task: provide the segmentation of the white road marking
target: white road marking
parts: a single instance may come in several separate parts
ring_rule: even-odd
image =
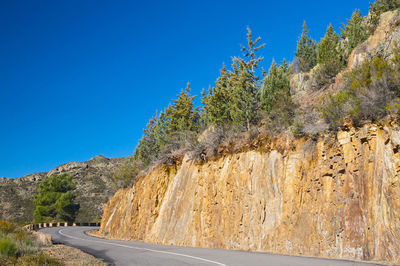
[[[225,264],[214,261],[198,257],[179,253],[164,251],[137,247],[124,245],[115,243],[111,243],[103,241],[97,240],[92,240],[84,239],[68,235],[62,231],[66,229],[61,229],[57,232],[61,235],[70,238],[78,240],[101,243],[116,246],[134,249],[141,250],[149,251],[153,252],[166,254],[184,257],[203,261],[222,266],[228,266]]]

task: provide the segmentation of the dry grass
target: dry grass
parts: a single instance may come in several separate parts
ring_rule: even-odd
[[[64,245],[53,245],[51,246],[42,248],[44,254],[50,257],[63,261],[64,264],[67,265],[81,266],[102,265],[106,266],[108,264],[101,260],[96,258],[95,257],[80,250],[79,249]]]

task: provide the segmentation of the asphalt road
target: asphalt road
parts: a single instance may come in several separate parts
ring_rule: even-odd
[[[341,265],[345,266],[352,265],[374,265],[365,263],[337,260],[322,259],[292,256],[278,255],[263,253],[214,249],[183,247],[150,244],[141,242],[113,240],[98,238],[87,235],[83,232],[95,229],[99,227],[56,227],[41,229],[40,231],[52,235],[53,242],[60,243],[75,247],[104,260],[114,265],[155,265],[170,266],[191,265],[217,265],[221,266],[228,265],[244,265],[248,266],[257,265],[296,265],[319,266]]]

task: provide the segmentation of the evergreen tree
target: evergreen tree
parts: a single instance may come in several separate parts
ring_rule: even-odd
[[[297,43],[297,48],[295,54],[298,60],[299,60],[300,70],[303,71],[308,71],[314,67],[317,63],[317,46],[315,41],[311,39],[308,35],[309,33],[309,29],[308,31],[307,27],[305,20],[303,26],[303,31]]]
[[[181,92],[178,96],[178,99],[173,100],[173,104],[168,107],[167,111],[168,115],[167,119],[169,120],[168,125],[168,133],[180,132],[184,132],[188,131],[197,132],[199,127],[199,108],[194,106],[194,101],[195,96],[190,96],[190,83],[188,83],[186,88],[181,90]]]
[[[168,115],[169,115],[166,110],[165,111],[160,113],[158,117],[154,126],[153,131],[154,137],[158,147],[158,150],[161,151],[165,145],[166,143],[167,136],[168,122],[169,124]]]
[[[169,125],[169,121],[167,119],[167,114],[165,110],[159,114],[157,112],[155,116],[151,118],[146,127],[143,131],[143,135],[134,153],[133,160],[134,158],[133,164],[131,162],[130,165],[136,164],[140,161],[145,167],[150,164],[158,158],[160,153],[167,142],[168,134],[167,130]],[[136,170],[134,169],[139,167],[130,168],[131,171]]]
[[[268,114],[277,102],[277,97],[284,97],[286,100],[290,95],[290,82],[288,72],[288,65],[284,59],[283,63],[278,67],[276,64],[274,60],[273,60],[267,76],[265,77],[263,87],[261,91],[261,105],[264,111],[265,110]]]
[[[230,111],[230,95],[229,82],[230,76],[227,70],[225,64],[220,72],[220,76],[216,82],[216,87],[211,89],[211,86],[208,90],[207,96],[205,90],[202,91],[202,96],[203,114],[205,118],[207,124],[216,126],[220,126],[231,122]]]
[[[382,13],[399,8],[400,6],[400,0],[377,0],[373,3],[370,3],[370,9],[369,7],[370,17],[370,25],[369,30],[371,35],[376,28],[379,22],[380,16]]]
[[[317,55],[318,63],[321,64],[329,63],[334,62],[338,60],[340,60],[338,48],[339,41],[339,37],[333,29],[332,25],[328,25],[327,32],[318,45],[318,51]]]
[[[158,155],[160,151],[160,146],[156,139],[155,134],[155,128],[158,120],[158,116],[156,113],[156,116],[151,118],[146,127],[143,131],[143,135],[139,142],[138,146],[135,151],[134,155],[134,159],[142,161],[144,165],[148,165],[157,158]]]
[[[343,24],[343,28],[341,28],[341,33],[342,37],[345,41],[344,56],[347,59],[350,54],[356,46],[364,41],[368,38],[368,33],[367,28],[363,23],[363,18],[360,10],[356,9],[353,13],[351,19],[346,21],[348,22],[347,26]]]
[[[257,57],[255,53],[265,45],[263,44],[259,45],[260,37],[259,37],[253,42],[251,30],[247,28],[248,31],[247,36],[248,42],[247,47],[241,46],[241,49],[244,54],[244,58],[237,57],[235,58],[232,66],[233,70],[230,74],[231,99],[230,106],[230,115],[235,125],[245,126],[249,131],[251,124],[257,123],[257,112],[259,101],[259,91],[260,85],[259,81],[260,77],[257,75],[258,63],[263,60],[263,57]]]
[[[68,174],[53,174],[53,175],[41,182],[39,186],[38,193],[34,197],[35,208],[34,215],[35,222],[66,221],[74,221],[80,205],[74,203],[75,196],[73,192],[75,188],[75,184],[72,182],[73,176]]]

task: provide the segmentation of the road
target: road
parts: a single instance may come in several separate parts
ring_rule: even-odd
[[[53,242],[60,243],[75,247],[104,260],[114,265],[158,265],[166,266],[195,265],[214,265],[225,266],[244,265],[248,266],[253,265],[297,265],[318,266],[322,265],[326,266],[335,265],[347,266],[352,265],[374,265],[365,263],[355,262],[340,260],[335,260],[279,255],[263,253],[239,251],[185,247],[149,244],[141,242],[112,240],[99,238],[86,235],[85,231],[96,229],[99,227],[54,227],[39,230],[52,235]]]

